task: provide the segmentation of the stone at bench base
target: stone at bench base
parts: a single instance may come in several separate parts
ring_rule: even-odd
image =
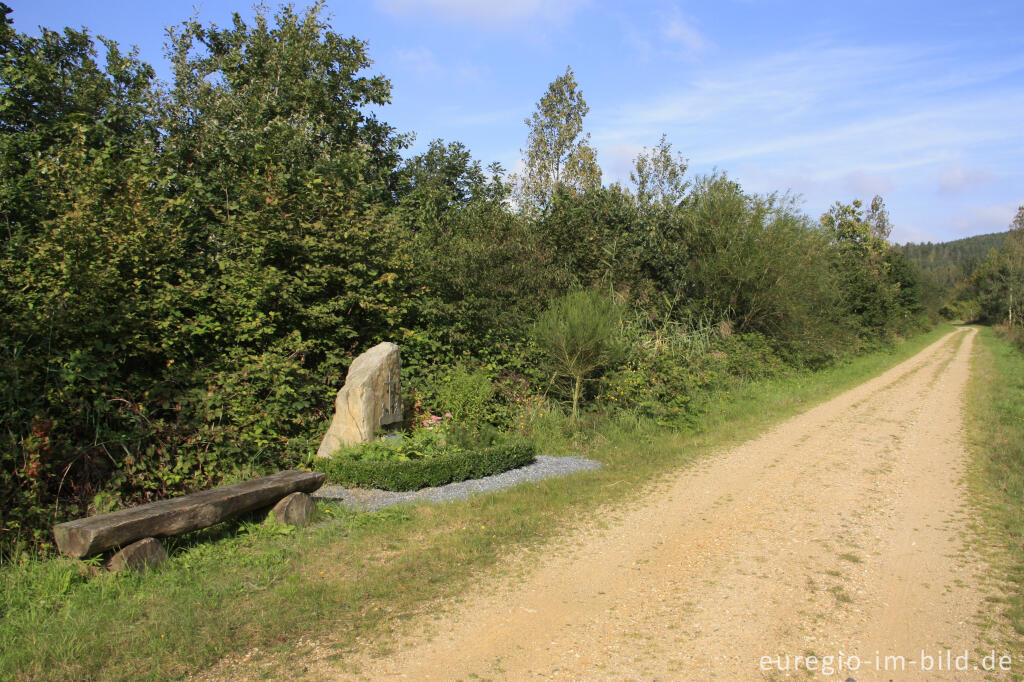
[[[302,527],[307,525],[315,509],[315,504],[309,494],[297,492],[289,495],[280,500],[273,508],[271,512],[276,521],[283,524]]]
[[[168,557],[165,548],[156,538],[148,537],[133,543],[123,548],[111,557],[107,565],[108,571],[119,572],[126,569],[130,570],[143,571],[164,562]]]
[[[139,539],[149,537],[167,537],[211,526],[246,512],[268,508],[284,497],[296,491],[309,493],[318,489],[323,483],[325,476],[323,472],[285,471],[273,475],[143,505],[110,513],[66,522],[54,526],[54,535],[58,548],[64,553],[77,557],[82,557],[131,543]]]

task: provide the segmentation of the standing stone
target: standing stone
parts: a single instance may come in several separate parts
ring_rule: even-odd
[[[112,556],[107,565],[108,571],[119,572],[126,569],[130,570],[143,571],[166,561],[168,556],[164,547],[158,540],[152,537],[148,537],[133,543],[125,547]]]
[[[284,497],[272,508],[271,512],[275,520],[282,524],[303,527],[307,525],[315,509],[315,504],[309,494],[297,492]]]
[[[334,418],[317,451],[318,457],[329,457],[339,447],[371,440],[375,431],[382,427],[402,420],[400,381],[401,362],[399,348],[395,343],[383,342],[365,352],[356,358],[348,370],[345,383],[336,396]]]

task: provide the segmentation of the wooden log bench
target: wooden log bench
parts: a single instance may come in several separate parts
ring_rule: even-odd
[[[131,508],[54,525],[54,537],[60,551],[75,557],[83,557],[118,547],[124,547],[142,539],[172,536],[208,527],[246,512],[270,507],[294,493],[310,493],[320,488],[325,480],[325,473],[291,470],[252,480],[146,504]]]

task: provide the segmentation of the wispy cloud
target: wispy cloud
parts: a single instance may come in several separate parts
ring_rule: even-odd
[[[963,213],[954,217],[952,223],[956,234],[966,236],[1000,232],[1008,230],[1018,207],[1017,202],[1006,202],[994,205],[985,205],[975,206]]]
[[[607,175],[606,180],[612,182],[617,180],[623,182],[627,181],[634,166],[634,162],[637,156],[644,151],[644,146],[637,144],[614,144],[599,148],[599,159],[603,170]]]
[[[397,55],[398,62],[411,71],[422,77],[434,77],[442,74],[443,70],[432,51],[424,47],[418,47],[400,50]]]
[[[448,83],[472,83],[480,81],[484,76],[484,71],[478,65],[467,62],[452,65],[442,64],[433,51],[425,47],[414,47],[399,50],[396,54],[396,61],[404,70],[422,80],[444,81]]]
[[[854,171],[846,174],[845,183],[855,197],[871,197],[877,195],[889,195],[895,187],[891,177],[887,175],[861,171]]]
[[[798,49],[725,62],[696,63],[654,97],[636,98],[595,120],[594,139],[599,149],[625,149],[630,145],[653,144],[661,130],[690,161],[695,173],[723,167],[753,191],[792,190],[805,198],[805,210],[816,216],[834,201],[883,195],[891,208],[898,238],[954,238],[958,234],[977,234],[1005,229],[1016,206],[998,204],[965,212],[958,208],[964,195],[986,202],[1015,189],[1004,185],[1013,177],[1024,143],[1019,111],[1024,110],[1024,60],[1017,57],[965,63],[937,48],[914,46],[858,46],[818,43]],[[615,154],[602,154],[608,181],[628,179],[628,169]],[[900,227],[901,215],[914,215],[915,226]]]
[[[678,46],[682,51],[682,56],[693,57],[705,52],[710,46],[710,41],[703,33],[696,28],[693,20],[685,16],[677,7],[673,7],[669,15],[665,17],[661,33],[664,38],[673,46]]]
[[[631,52],[634,59],[641,63],[648,63],[655,59],[662,61],[695,60],[711,50],[713,42],[699,27],[698,22],[673,5],[668,8],[652,11],[650,15],[641,15],[637,12],[617,11],[609,12],[616,22],[623,46]]]
[[[938,191],[942,194],[955,194],[963,192],[973,187],[986,184],[995,179],[994,174],[985,169],[975,168],[968,168],[958,165],[946,169],[940,174]]]
[[[965,148],[1013,139],[1024,145],[1024,133],[1019,124],[1019,113],[1024,107],[1024,90],[991,89],[973,96],[951,91],[949,78],[929,82],[928,76],[940,61],[934,54],[912,48],[858,48],[817,46],[752,61],[700,70],[669,93],[627,105],[603,120],[594,137],[607,144],[645,141],[651,130],[667,130],[672,141],[697,163],[715,164],[771,158],[779,165],[799,163],[835,177],[848,177],[855,172],[877,174],[934,164],[949,164]],[[955,79],[959,89],[972,81],[966,69]],[[1011,68],[985,68],[983,77]]]

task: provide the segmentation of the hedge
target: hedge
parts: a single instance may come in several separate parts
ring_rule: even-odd
[[[530,464],[535,460],[536,450],[534,444],[524,441],[516,441],[489,447],[476,452],[441,455],[406,461],[357,461],[346,458],[317,459],[314,463],[315,468],[326,473],[328,482],[362,488],[375,488],[393,491],[412,491],[427,487],[434,487],[454,482],[488,476]]]

